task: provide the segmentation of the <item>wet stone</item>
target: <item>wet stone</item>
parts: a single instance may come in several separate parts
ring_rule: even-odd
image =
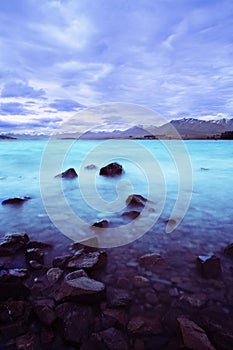
[[[221,267],[221,263],[220,258],[216,257],[214,254],[210,253],[209,255],[203,256],[198,256],[196,260],[196,265],[199,272],[204,278],[218,278],[221,274],[222,270]]]
[[[142,276],[138,275],[139,276],[134,276],[133,282],[134,286],[139,287],[139,288],[144,287],[150,283],[150,281],[146,278]]]
[[[66,266],[68,262],[72,257],[72,255],[67,255],[63,256],[55,257],[53,260],[53,266],[56,267],[61,268],[59,269],[64,269]]]
[[[224,250],[224,255],[225,255],[233,259],[233,243],[230,243]]]
[[[101,220],[96,222],[91,226],[95,227],[102,228],[106,228],[110,225],[109,224],[108,220]]]
[[[46,274],[47,276],[48,281],[53,284],[54,283],[56,283],[60,278],[63,274],[63,270],[62,270],[59,268],[50,268],[47,272]]]
[[[55,178],[62,178],[69,179],[73,179],[78,177],[78,175],[75,170],[74,168],[70,168],[65,171],[55,176]]]
[[[129,349],[127,341],[123,333],[119,330],[113,327],[110,328],[105,330],[98,333],[93,333],[86,344],[80,349],[83,350],[109,350],[107,349],[116,350],[127,350]]]
[[[95,268],[103,267],[107,262],[107,254],[103,251],[85,252],[84,250],[80,250],[80,251],[76,252],[75,256],[73,257],[68,261],[66,266],[69,268],[78,269],[87,269],[87,270]]]
[[[112,162],[114,163],[111,163],[106,166],[101,168],[99,174],[99,175],[113,177],[121,175],[123,172],[123,167],[119,164],[116,162]]]
[[[29,238],[27,234],[8,234],[10,235],[5,235],[4,237],[0,239],[0,256],[4,256],[13,255],[19,250],[25,247],[29,240]]]
[[[126,307],[130,304],[132,299],[130,294],[128,291],[121,289],[116,289],[112,288],[107,290],[107,301],[108,307],[112,308],[119,307]]]
[[[166,266],[166,262],[164,258],[159,254],[155,253],[150,253],[144,255],[139,258],[140,263],[147,268],[153,270],[153,271],[156,270],[163,268]]]
[[[46,300],[45,298],[45,300],[41,300],[36,302],[34,306],[34,311],[42,323],[48,326],[51,326],[56,319],[56,315],[54,309],[54,304],[52,300],[50,299]]]
[[[15,197],[7,199],[2,201],[2,205],[12,205],[17,206],[22,205],[22,204],[30,199],[31,199],[31,197],[25,196],[23,197]]]
[[[32,260],[37,262],[41,264],[42,266],[44,262],[44,252],[38,248],[30,248],[26,250],[25,257],[27,262],[31,261]]]
[[[151,319],[143,316],[136,316],[131,318],[128,324],[128,326],[127,328],[130,333],[135,334],[146,335],[151,334],[155,334],[153,335],[159,334],[162,332],[162,328],[161,324],[159,320],[155,318]]]
[[[16,339],[16,349],[19,350],[40,350],[39,339],[37,335],[35,334],[26,334],[21,336],[17,338]]]

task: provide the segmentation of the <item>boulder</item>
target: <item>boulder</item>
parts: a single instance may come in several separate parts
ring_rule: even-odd
[[[63,270],[62,270],[59,268],[50,268],[47,272],[46,274],[47,276],[48,281],[52,284],[56,283],[60,278],[63,274]]]
[[[17,206],[22,204],[26,201],[27,201],[32,198],[28,196],[23,196],[25,197],[15,197],[7,199],[2,201],[2,205],[15,205]]]
[[[34,306],[34,311],[42,323],[46,325],[47,326],[51,326],[54,322],[56,319],[56,314],[54,310],[54,303],[52,299],[43,299],[36,301],[36,302]]]
[[[25,247],[29,240],[29,238],[27,234],[7,234],[9,235],[5,235],[0,241],[0,256],[6,256],[15,254],[17,251]]]
[[[77,177],[78,177],[78,175],[75,170],[74,168],[70,168],[65,171],[55,176],[55,178],[62,178],[69,179],[73,179]]]
[[[0,280],[0,300],[6,300],[10,298],[22,300],[24,300],[30,293],[29,289],[24,285],[21,279],[21,276],[19,277],[13,274],[12,276],[9,272],[10,271],[1,271]]]
[[[109,226],[109,222],[106,220],[101,220],[96,222],[91,226],[102,228],[107,228]]]
[[[184,346],[192,350],[215,350],[214,346],[211,344],[204,330],[197,325],[197,324],[190,320],[184,317],[180,317],[177,319],[177,323],[178,331],[181,337]]]
[[[102,251],[85,252],[83,249],[79,251],[67,262],[66,268],[81,269],[85,269],[89,270],[90,269],[103,267],[107,262],[107,256],[106,252]]]
[[[224,250],[224,255],[229,256],[227,257],[233,258],[233,243],[230,243]]]
[[[72,257],[72,255],[67,255],[63,256],[55,257],[53,260],[53,267],[57,267],[61,269],[65,268],[68,262]]]
[[[126,217],[132,219],[133,219],[137,218],[140,214],[140,212],[135,210],[131,210],[133,211],[129,211],[122,213],[121,217],[122,215],[122,217]]]
[[[128,331],[129,332],[133,334],[144,335],[156,335],[162,333],[162,328],[161,324],[159,320],[155,318],[151,319],[143,316],[136,316],[131,318],[129,322],[127,327]]]
[[[216,347],[217,347],[217,349],[225,350],[229,350],[233,349],[233,334],[232,329],[227,329],[224,326],[217,323],[213,320],[208,318],[206,318],[201,321],[201,326],[206,332],[208,336]]]
[[[64,281],[61,285],[55,292],[54,297],[56,301],[60,302],[66,300],[75,300],[88,303],[93,303],[99,300],[104,296],[105,290],[105,285],[101,282],[95,280],[88,277],[84,271],[85,270],[78,270],[67,275]]]
[[[127,206],[134,207],[139,207],[143,208],[145,205],[147,201],[147,199],[141,195],[137,194],[133,194],[127,197],[126,202]]]
[[[123,167],[119,164],[116,162],[112,162],[114,163],[111,163],[106,166],[101,168],[99,173],[100,175],[112,177],[121,175],[123,172]]]
[[[62,330],[65,341],[79,345],[80,345],[88,339],[88,337],[93,330],[95,316],[91,307],[87,305],[79,305],[75,303],[66,302],[60,305],[56,308],[56,316],[62,320]]]
[[[196,260],[196,265],[199,272],[204,278],[218,278],[221,274],[222,270],[221,267],[221,263],[220,258],[211,253],[209,255],[203,256],[198,256]]]
[[[166,262],[164,258],[159,254],[155,253],[149,253],[144,255],[139,258],[140,263],[147,268],[154,270],[160,269],[165,267],[166,266]]]
[[[35,241],[32,241],[28,242],[27,246],[28,250],[30,248],[35,248],[44,249],[51,248],[52,246],[51,244],[43,242]]]

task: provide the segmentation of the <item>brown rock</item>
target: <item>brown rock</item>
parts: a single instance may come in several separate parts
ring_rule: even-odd
[[[103,311],[103,315],[113,319],[122,326],[125,327],[127,323],[128,319],[128,315],[126,311],[125,310],[120,308],[116,309],[108,309],[108,308]]]
[[[20,277],[12,275],[7,271],[3,271],[3,272],[0,276],[0,300],[6,300],[10,298],[18,299],[23,300],[28,296],[30,292],[28,288],[24,285]]]
[[[126,338],[125,337],[121,331],[117,329],[112,327],[98,333],[93,333],[86,344],[80,349],[83,350],[110,350],[108,349],[115,350],[127,350],[129,349]]]
[[[127,328],[130,333],[135,334],[145,335],[152,334],[154,335],[159,334],[162,332],[162,329],[160,321],[155,318],[152,319],[144,317],[145,316],[136,316],[132,318],[131,318],[128,324],[128,326]]]
[[[204,278],[216,278],[220,276],[222,271],[221,267],[221,263],[220,258],[216,257],[214,254],[210,253],[209,255],[203,256],[198,256],[196,260],[197,269]]]
[[[122,215],[120,216],[126,217],[132,219],[136,219],[140,214],[140,212],[135,210],[131,210],[133,211],[129,211],[122,213]]]
[[[55,336],[53,329],[48,327],[43,327],[41,330],[41,342],[45,344],[51,343],[54,340]]]
[[[40,299],[42,300],[37,300],[34,307],[34,310],[36,314],[42,323],[48,326],[51,326],[56,319],[56,315],[54,309],[54,304],[53,300],[49,299]]]
[[[134,276],[134,281],[133,279],[134,286],[138,287],[141,288],[139,287],[144,287],[148,285],[150,281],[146,278],[142,276],[138,275],[136,276]]]
[[[31,310],[31,308],[28,303],[27,303],[23,301],[6,301],[4,302],[0,302],[0,322],[5,323],[18,321],[16,320],[22,320],[27,321],[29,317]]]
[[[59,267],[61,269],[65,268],[68,262],[72,257],[72,255],[67,255],[63,256],[55,257],[53,260],[53,266],[55,267]]]
[[[124,307],[128,306],[131,302],[132,299],[131,296],[128,291],[121,289],[109,288],[107,292],[107,301],[108,307],[112,308],[119,307]]]
[[[27,262],[29,262],[31,260],[37,261],[38,263],[43,264],[44,262],[44,252],[38,248],[30,248],[26,250],[25,257]]]
[[[29,238],[27,234],[8,234],[10,235],[5,235],[0,241],[0,256],[6,256],[15,254],[16,252],[17,251],[25,247],[29,240]]]
[[[189,303],[190,305],[194,307],[198,307],[198,308],[203,306],[207,303],[208,299],[207,295],[203,293],[197,293],[199,294],[186,295],[188,294],[183,294],[180,298],[181,302],[183,300]]]
[[[32,198],[31,197],[26,196],[22,197],[15,197],[7,199],[2,201],[2,205],[13,205],[17,206],[22,204],[26,201],[27,201]]]
[[[16,346],[17,350],[40,350],[39,339],[36,334],[26,334],[21,336],[17,338],[16,339]]]
[[[56,283],[60,278],[63,274],[63,270],[62,270],[59,268],[50,268],[47,272],[46,274],[47,276],[48,281],[53,284],[54,283]]]
[[[146,254],[140,257],[139,259],[140,263],[146,267],[147,268],[154,270],[160,269],[165,267],[166,266],[166,262],[164,258],[159,254],[153,253],[149,253],[151,254]]]
[[[184,346],[190,349],[195,350],[215,350],[214,346],[211,344],[205,332],[205,331],[192,321],[184,317],[180,317],[177,319],[177,323],[178,329],[181,335]]]
[[[76,253],[74,257],[73,257],[68,261],[66,266],[69,268],[78,269],[87,269],[87,270],[95,268],[102,267],[107,263],[107,255],[104,251],[100,251],[86,252],[83,249],[77,252]]]

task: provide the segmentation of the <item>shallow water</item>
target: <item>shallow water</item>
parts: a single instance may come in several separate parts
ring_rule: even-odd
[[[79,179],[62,181],[63,190],[67,201],[74,212],[78,216],[89,225],[98,220],[106,217],[115,227],[128,223],[119,215],[124,211],[125,201],[129,193],[138,193],[147,197],[152,191],[158,205],[163,196],[163,189],[166,193],[165,204],[158,221],[150,231],[134,245],[143,250],[148,246],[163,251],[176,242],[176,245],[202,250],[201,253],[218,250],[231,241],[233,232],[232,221],[233,205],[232,201],[233,193],[232,179],[233,171],[233,141],[184,141],[189,154],[193,173],[193,189],[187,188],[187,196],[191,195],[191,202],[184,218],[177,228],[170,234],[165,233],[166,225],[165,221],[169,219],[177,197],[180,174],[177,173],[176,165],[164,146],[158,141],[145,140],[131,141],[117,141],[112,148],[102,141],[90,141],[84,140],[75,142],[66,157],[61,171],[73,166],[79,174]],[[21,232],[27,232],[31,237],[41,240],[49,241],[55,244],[55,251],[62,251],[69,241],[67,237],[63,236],[50,220],[43,205],[40,192],[40,163],[48,141],[17,141],[1,141],[0,148],[1,167],[0,172],[0,200],[17,196],[29,196],[33,198],[19,207],[5,206],[0,206],[1,228],[0,233]],[[117,161],[122,164],[125,171],[123,175],[114,179],[98,176],[98,171],[83,169],[80,173],[80,167],[88,154],[89,158],[83,166],[93,163],[97,165],[106,164],[113,160]],[[62,212],[54,189],[60,180],[54,178],[58,171],[57,164],[50,163],[47,176],[46,191],[54,196],[53,205],[55,210],[63,221],[69,221],[69,216]],[[117,211],[113,205],[103,212],[103,208],[96,198],[93,188],[97,188],[98,193],[105,202],[121,199]],[[69,146],[70,141],[53,141],[53,155],[54,163],[61,151]],[[153,154],[162,171],[162,178],[155,164],[151,166],[149,153]],[[97,186],[91,187],[90,183],[94,178]],[[184,177],[186,171],[185,162],[182,171]],[[165,180],[165,188],[161,189],[163,185],[163,175]],[[171,145],[177,141],[168,141]],[[150,185],[148,190],[148,173]],[[127,148],[126,155],[122,150]],[[96,209],[91,207],[94,202]]]

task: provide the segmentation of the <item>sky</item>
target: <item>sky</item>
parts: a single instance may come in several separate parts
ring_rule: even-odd
[[[78,112],[87,108],[113,102],[136,104],[160,114],[166,120],[188,117],[207,119],[215,119],[232,116],[233,106],[233,0],[66,0],[0,0],[0,132],[19,132],[49,133]],[[118,115],[98,116],[98,123],[115,123]],[[135,118],[130,119],[131,124],[146,124],[146,115],[143,121],[141,114],[135,113]],[[90,128],[97,122],[82,116],[79,123]]]

